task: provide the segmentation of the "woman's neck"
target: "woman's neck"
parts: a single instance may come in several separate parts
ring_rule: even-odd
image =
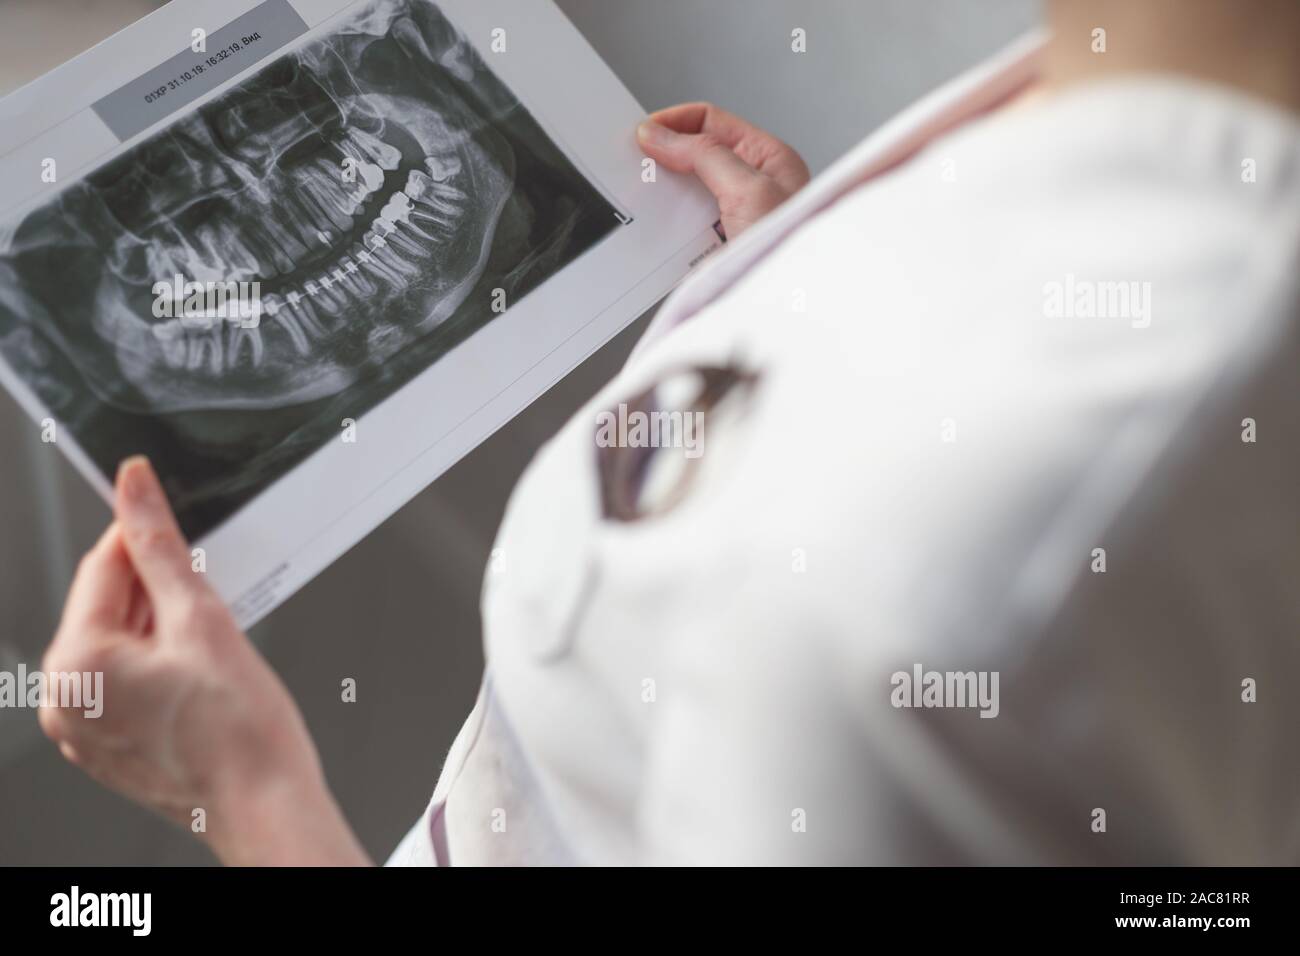
[[[1044,77],[1048,89],[1058,89],[1095,78],[1134,72],[1174,73],[1231,86],[1300,112],[1300,73],[1295,60],[1296,37],[1300,35],[1300,0],[1048,0],[1047,15],[1052,34],[1046,53]]]

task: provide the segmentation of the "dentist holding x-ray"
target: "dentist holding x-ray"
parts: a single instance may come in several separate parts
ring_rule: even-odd
[[[669,298],[625,369],[540,452],[514,494],[497,542],[506,570],[489,576],[482,601],[487,669],[478,701],[458,737],[409,756],[441,774],[427,810],[392,856],[394,864],[1027,863],[1295,864],[1297,823],[1300,635],[1300,426],[1296,259],[1300,229],[1300,77],[1293,62],[1300,7],[1290,0],[1047,0],[1045,29],[921,101],[813,180],[794,149],[717,106],[689,103],[656,113],[635,132],[645,153],[670,171],[698,177],[717,197],[729,247]],[[81,563],[45,668],[103,672],[110,702],[99,720],[43,709],[44,731],[92,777],[185,825],[204,807],[210,849],[230,864],[358,864],[370,862],[334,802],[297,706],[199,574],[148,463],[129,459],[118,474],[115,520]],[[700,415],[704,453],[596,441],[602,415],[617,409]],[[1093,55],[1097,24],[1104,24],[1111,52]]]

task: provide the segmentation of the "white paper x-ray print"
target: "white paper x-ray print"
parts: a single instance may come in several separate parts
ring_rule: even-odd
[[[422,0],[374,0],[324,35],[285,55],[0,231],[0,349],[8,362],[107,476],[126,455],[144,452],[154,461],[188,535],[209,531],[326,441],[337,439],[341,420],[359,416],[619,226],[615,209],[577,169],[433,3]],[[259,281],[262,313],[255,329],[237,315],[157,317],[155,285],[179,275],[196,282]]]

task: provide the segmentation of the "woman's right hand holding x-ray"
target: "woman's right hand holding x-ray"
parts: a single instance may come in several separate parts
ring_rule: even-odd
[[[723,229],[728,239],[732,240],[808,183],[811,176],[805,163],[794,149],[777,138],[742,119],[706,102],[681,104],[654,113],[637,128],[637,139],[643,151],[658,163],[677,173],[695,174],[718,200]]]
[[[130,459],[119,470],[115,498],[115,520],[81,562],[67,599],[61,623],[43,662],[45,673],[102,674],[100,715],[91,717],[81,709],[43,705],[40,724],[69,760],[99,781],[197,833],[226,863],[361,863],[367,861],[326,787],[315,747],[288,691],[241,630],[204,575],[192,569],[190,551],[150,465],[142,459]]]

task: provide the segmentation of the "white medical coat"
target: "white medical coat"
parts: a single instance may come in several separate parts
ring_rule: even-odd
[[[1300,128],[1295,117],[1231,91],[1172,77],[1136,76],[1081,86],[1041,105],[991,112],[1035,78],[1040,40],[1031,37],[888,124],[687,280],[667,302],[625,369],[541,451],[512,496],[483,598],[487,671],[478,703],[451,749],[427,812],[393,855],[392,863],[1296,863],[1300,854],[1300,502],[1300,340],[1295,282],[1300,220]],[[749,404],[709,425],[699,472],[684,501],[666,515],[628,524],[602,518],[594,463],[596,414],[689,363],[741,363],[762,375]],[[897,706],[897,675],[916,671],[998,674],[996,717],[971,707]]]

